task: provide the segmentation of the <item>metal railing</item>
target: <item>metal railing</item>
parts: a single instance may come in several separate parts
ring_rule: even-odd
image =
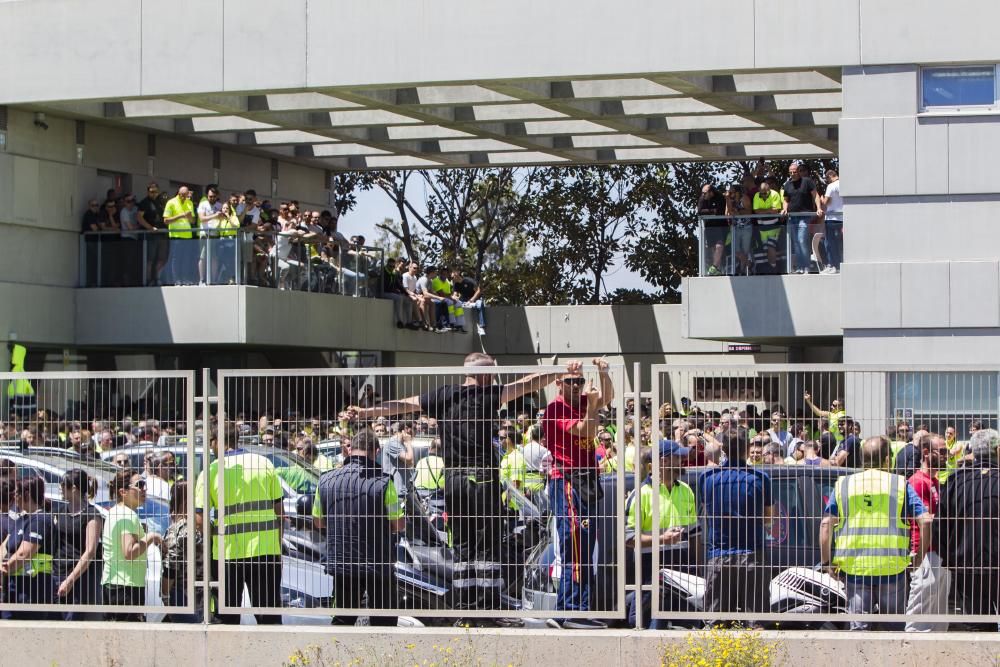
[[[814,213],[791,213],[786,216],[776,215],[699,216],[699,276],[737,276],[837,272],[843,259],[843,221],[819,219]]]
[[[15,615],[137,617],[193,621],[219,614],[226,623],[252,613],[262,622],[320,616],[349,624],[361,615],[380,625],[400,616],[490,622],[499,618],[560,619],[564,628],[586,619],[660,627],[738,622],[777,627],[943,630],[950,625],[997,628],[1000,593],[1000,469],[997,462],[1000,368],[942,367],[920,368],[831,365],[659,366],[651,368],[652,385],[626,393],[624,368],[612,365],[607,374],[615,398],[584,428],[557,396],[603,385],[599,368],[580,368],[581,387],[553,383],[566,377],[566,367],[448,368],[400,368],[279,371],[219,370],[216,387],[206,369],[197,400],[191,372],[1,374],[10,396],[0,411],[0,510],[17,508],[0,527],[9,537],[41,517],[55,517],[59,526],[30,557],[10,562],[0,610]],[[75,582],[66,600],[57,595],[59,584],[83,557],[82,538],[50,553],[90,505],[109,518],[117,465],[136,470],[115,495],[138,514],[139,532],[164,534],[174,547],[201,507],[201,554],[189,539],[180,550],[184,581],[163,581],[156,544],[149,547],[140,593]],[[108,585],[126,568],[122,541],[111,532],[100,577]],[[98,481],[89,505],[75,488],[73,468]],[[171,490],[187,484],[180,508]],[[595,482],[583,472],[602,470]]]
[[[171,285],[217,285],[234,284],[363,297],[381,297],[383,290],[384,268],[384,250],[376,247],[350,246],[346,249],[332,241],[290,233],[270,232],[242,229],[228,230],[195,230],[182,232],[154,231],[130,231],[127,238],[117,231],[87,232],[80,236],[80,284],[84,287],[129,287]],[[177,234],[187,234],[189,238],[180,238]]]

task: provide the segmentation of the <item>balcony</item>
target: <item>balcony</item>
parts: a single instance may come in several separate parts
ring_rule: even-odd
[[[842,223],[816,223],[812,214],[790,214],[786,220],[775,216],[703,216],[699,221],[699,277],[684,278],[682,331],[687,338],[751,341],[790,345],[799,338],[840,338],[843,334],[841,319],[841,282],[838,270],[842,248]],[[827,243],[826,233],[832,237],[834,246]]]
[[[192,238],[177,238],[164,231],[127,231],[128,237],[116,231],[84,233],[80,241],[80,285],[86,288],[209,285],[244,285],[347,296],[374,298],[382,295],[384,252],[381,248],[363,246],[340,247],[336,244],[313,242],[291,234],[232,229],[231,236],[198,237],[198,232],[184,232]]]

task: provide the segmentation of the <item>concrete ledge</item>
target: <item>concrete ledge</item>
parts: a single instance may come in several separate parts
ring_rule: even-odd
[[[272,627],[36,622],[0,622],[0,644],[17,649],[19,667],[109,666],[126,667],[153,665],[185,666],[279,666],[291,664],[331,667],[335,665],[394,667],[398,665],[544,665],[550,667],[593,665],[659,665],[661,652],[666,645],[685,641],[689,632],[584,631],[428,628],[390,628],[291,626]],[[916,664],[993,665],[1000,650],[1000,636],[993,634],[954,633],[926,634],[774,631],[761,633],[762,640],[778,642],[783,665],[822,666]]]

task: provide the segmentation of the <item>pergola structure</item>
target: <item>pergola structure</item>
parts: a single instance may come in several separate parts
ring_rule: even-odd
[[[35,111],[184,137],[298,161],[335,170],[715,160],[793,156],[818,157],[836,155],[841,107],[841,69],[822,69],[714,74],[652,73],[595,78],[485,80],[398,86],[342,87],[272,92],[179,94],[155,97],[36,103],[19,106]]]

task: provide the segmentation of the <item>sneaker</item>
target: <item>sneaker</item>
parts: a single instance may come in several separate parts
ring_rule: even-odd
[[[562,629],[562,627],[558,620],[553,618],[550,618],[545,621],[547,627],[555,629]]]
[[[200,280],[198,284],[200,285],[198,286],[206,286],[206,282],[204,280]]]
[[[834,267],[832,266],[828,266],[821,271],[821,274],[830,275],[837,274],[838,270]]]
[[[480,325],[477,325],[477,334],[480,336],[484,336],[486,335],[486,331],[484,327]]]
[[[398,329],[402,329],[407,325],[405,325],[401,322],[396,322],[396,328]]]
[[[722,275],[722,273],[718,268],[714,266],[710,266],[707,272],[707,275],[711,276],[715,276]]]
[[[454,326],[450,328],[453,332],[460,333],[467,333],[467,331],[464,327],[460,326]]]
[[[441,327],[434,330],[437,333],[445,333],[450,332],[450,328],[446,327]]]
[[[413,330],[419,330],[423,329],[423,327],[420,323],[416,322],[409,322],[411,323],[406,324],[406,328]]]
[[[565,629],[600,630],[607,629],[607,624],[601,621],[593,619],[567,619],[562,622],[561,627]]]

